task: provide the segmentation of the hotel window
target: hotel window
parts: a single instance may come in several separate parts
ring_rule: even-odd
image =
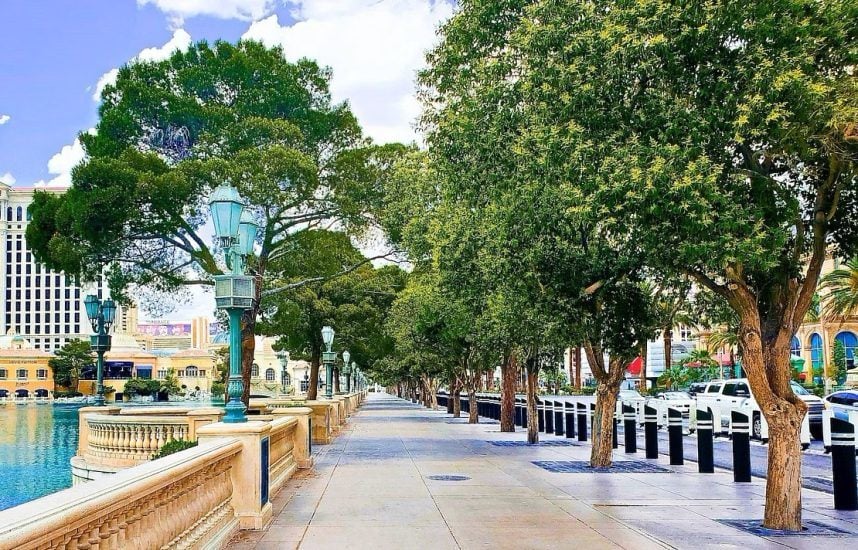
[[[0,379],[7,379],[8,375],[8,373],[7,369],[0,369]]]
[[[22,221],[23,210],[22,207],[18,206],[16,212],[16,221]]]
[[[268,368],[265,373],[265,377],[266,381],[275,381],[275,372],[273,368]]]
[[[157,378],[160,379],[165,379],[167,374],[167,370],[165,369],[159,369],[157,372]]]
[[[204,370],[199,370],[199,374],[198,377],[205,378],[206,376],[206,370],[202,369]]]
[[[679,329],[680,341],[690,341],[693,337],[693,333],[691,328],[682,324]]]
[[[186,376],[186,372],[183,368],[182,370],[179,370],[177,374],[178,377],[183,378]]]
[[[259,376],[259,368],[258,364],[253,363],[252,366],[251,373],[251,377],[256,378],[260,377]]]
[[[190,377],[197,377],[199,376],[199,372],[196,366],[188,366],[185,370],[185,376]]]
[[[28,373],[27,369],[17,369],[17,379],[20,380],[26,380],[28,377]]]
[[[47,379],[48,373],[47,369],[37,369],[37,378],[42,380]]]

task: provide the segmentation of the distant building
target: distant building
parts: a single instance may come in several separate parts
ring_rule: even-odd
[[[25,239],[25,231],[30,219],[29,208],[37,189],[13,187],[0,182],[0,254],[2,270],[0,274],[0,334],[6,334],[11,330],[25,338],[35,349],[50,352],[57,350],[70,340],[89,336],[90,329],[83,303],[84,296],[91,292],[101,298],[105,297],[101,282],[85,289],[77,285],[73,279],[63,274],[49,270],[35,261]],[[44,188],[40,190],[54,193],[63,193],[63,188]]]
[[[17,398],[50,397],[54,389],[53,373],[48,363],[52,355],[36,348],[22,336],[11,331],[7,334],[0,337],[0,398]]]

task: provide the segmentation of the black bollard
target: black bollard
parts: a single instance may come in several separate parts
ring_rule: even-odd
[[[595,427],[596,407],[595,402],[589,404],[589,418],[590,430],[591,434],[595,432]]]
[[[714,473],[713,423],[712,414],[707,410],[698,409],[696,412],[696,428],[698,444],[698,469],[699,473]]]
[[[563,406],[563,402],[559,401],[554,401],[554,432],[556,436],[564,436],[564,421]]]
[[[618,433],[620,424],[618,414],[615,409],[613,416],[613,423],[612,446],[613,449],[619,449],[619,440]]]
[[[856,480],[855,433],[855,426],[850,422],[833,416],[830,421],[831,431],[831,451],[833,475],[834,509],[839,510],[858,510],[858,480]]]
[[[514,422],[515,426],[521,426],[521,407],[520,400],[516,397],[514,401],[515,405],[515,420]]]
[[[527,428],[528,426],[528,417],[527,404],[527,400],[526,398],[522,400],[522,420],[521,424],[522,428]]]
[[[566,402],[564,404],[565,426],[565,434],[566,438],[570,439],[575,437],[575,414],[574,403]]]
[[[554,432],[554,426],[553,401],[548,400],[544,402],[545,412],[545,433],[550,434]]]
[[[585,442],[587,441],[587,418],[586,405],[582,403],[578,402],[576,405],[577,414],[578,430],[578,441]]]
[[[658,410],[648,405],[644,405],[645,455],[647,459],[658,459]]]
[[[668,429],[669,441],[670,465],[684,465],[683,437],[683,429],[682,414],[680,410],[670,407],[668,409]]]
[[[545,403],[537,397],[538,419],[538,432],[545,432]]]
[[[750,422],[747,414],[735,410],[731,412],[732,427],[733,455],[733,464],[734,482],[751,482],[750,439]]]
[[[624,421],[624,434],[625,452],[628,454],[636,453],[636,420],[635,409],[632,407],[623,403],[622,405],[622,409]]]

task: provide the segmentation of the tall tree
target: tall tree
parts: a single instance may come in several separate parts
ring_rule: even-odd
[[[53,372],[54,381],[56,385],[68,388],[71,391],[77,391],[78,382],[80,377],[81,370],[92,365],[94,360],[94,356],[89,342],[82,340],[76,339],[70,341],[56,351],[55,356],[50,359],[48,363]]]
[[[307,399],[316,399],[323,344],[321,330],[326,324],[335,327],[335,349],[350,351],[352,360],[367,371],[378,361],[392,351],[392,342],[384,331],[384,322],[391,304],[405,283],[405,273],[396,266],[390,265],[376,269],[364,262],[365,258],[344,233],[322,230],[305,230],[294,235],[288,249],[271,263],[278,276],[270,284],[288,287],[296,281],[307,282],[266,298],[259,328],[261,333],[279,337],[278,346],[293,352],[295,357],[308,360],[311,364]]]
[[[530,136],[531,156],[545,159],[550,171],[597,181],[590,198],[607,206],[602,230],[611,235],[631,233],[653,267],[688,276],[725,299],[738,317],[738,341],[752,389],[771,430],[764,525],[772,529],[801,529],[801,458],[798,433],[807,407],[791,390],[790,341],[811,304],[828,247],[833,246],[849,258],[856,252],[858,197],[858,84],[855,77],[858,4],[849,1],[769,0],[749,4],[719,3],[677,5],[666,2],[556,2],[545,0],[531,3],[508,38],[504,56],[517,70],[513,81]]]
[[[234,185],[249,203],[261,227],[255,255],[249,262],[250,273],[257,278],[257,298],[243,318],[243,372],[247,402],[256,322],[265,296],[297,285],[271,286],[268,281],[279,276],[270,269],[288,250],[298,230],[334,225],[347,231],[364,229],[371,219],[364,215],[377,197],[378,180],[389,159],[401,149],[397,146],[374,147],[364,136],[347,103],[333,104],[329,91],[330,71],[307,59],[289,63],[279,48],[268,49],[256,42],[218,43],[199,43],[160,62],[135,62],[120,69],[116,83],[104,88],[96,130],[79,135],[87,158],[72,171],[73,186],[62,196],[36,193],[26,237],[37,259],[52,268],[94,279],[109,267],[108,280],[115,298],[127,301],[133,289],[143,286],[172,292],[189,285],[209,285],[222,268],[204,230],[208,217],[207,198],[212,188],[225,182]]]

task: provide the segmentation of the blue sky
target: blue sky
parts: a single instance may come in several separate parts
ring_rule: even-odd
[[[366,133],[379,142],[420,140],[412,125],[420,109],[414,95],[415,72],[423,63],[425,51],[437,41],[436,28],[453,13],[452,0],[0,0],[0,181],[22,187],[47,185],[69,186],[71,168],[85,157],[76,136],[96,126],[98,102],[95,97],[99,83],[109,79],[112,71],[136,58],[161,59],[197,40],[237,40],[244,37],[283,47],[287,58],[310,57],[333,69],[331,88],[335,101],[349,101]],[[170,318],[180,320],[212,313],[212,299],[203,289],[194,289]],[[151,318],[144,309],[142,318]]]
[[[68,170],[82,158],[82,150],[74,142],[76,135],[96,125],[98,102],[92,98],[101,77],[139,55],[150,58],[165,57],[171,47],[202,39],[235,41],[246,35],[270,45],[283,45],[289,58],[310,56],[335,69],[332,87],[336,99],[349,100],[368,133],[379,141],[416,140],[411,122],[420,110],[413,96],[414,71],[422,64],[423,53],[434,43],[436,26],[453,12],[447,0],[257,0],[2,0],[0,11],[3,31],[0,56],[0,180],[23,187],[49,182],[53,185],[68,184]]]

